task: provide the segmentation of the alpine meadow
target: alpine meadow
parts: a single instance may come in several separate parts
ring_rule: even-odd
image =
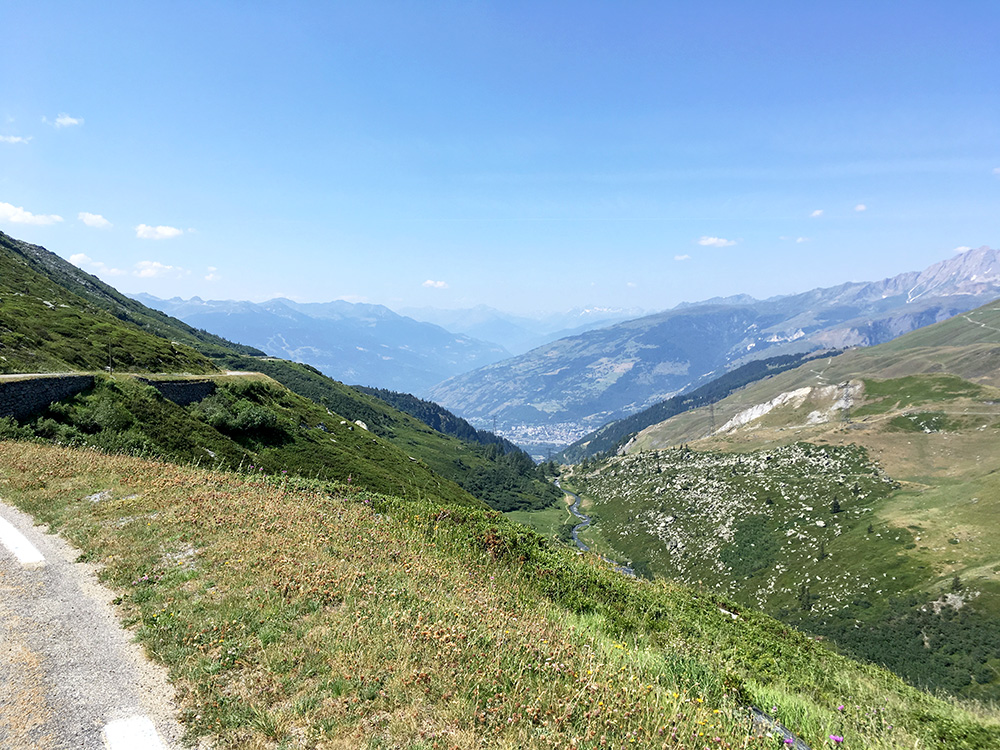
[[[0,745],[2,750],[990,750],[1000,749],[1000,180],[996,2],[879,4],[518,2],[344,3],[73,3],[42,0],[0,6],[0,339]]]

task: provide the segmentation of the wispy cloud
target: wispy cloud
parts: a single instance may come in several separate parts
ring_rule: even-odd
[[[703,236],[697,241],[699,245],[719,248],[732,246],[736,244],[736,241],[717,237]]]
[[[675,255],[674,258],[675,261],[686,261],[690,259],[690,255],[684,254],[680,254],[682,255]]]
[[[136,227],[136,237],[143,239],[151,239],[158,240],[171,238],[179,236],[183,234],[183,230],[178,228],[160,225],[158,226],[153,226],[141,224]]]
[[[963,253],[968,251],[972,249],[971,247],[967,246],[960,246],[955,248],[954,247],[954,252],[957,253]]]
[[[818,209],[811,212],[810,215],[811,218],[817,218],[822,216],[824,212],[822,209]]]
[[[70,256],[69,261],[78,267],[91,270],[102,275],[119,276],[126,275],[128,272],[122,269],[108,267],[107,265],[102,262],[93,260],[84,253],[79,253]]]
[[[50,124],[57,128],[61,128],[82,125],[84,124],[84,119],[73,117],[64,112],[58,115],[53,122],[43,115],[42,122],[46,124]]]
[[[204,277],[205,281],[213,282],[219,280],[220,277],[218,273],[217,274],[218,268],[209,266],[211,267],[207,267],[207,273]]]
[[[100,214],[95,214],[87,212],[80,212],[78,215],[78,219],[87,226],[89,227],[101,229],[107,229],[112,227],[112,223]]]
[[[31,137],[11,136],[0,136],[0,143],[17,144],[27,144],[31,139]]]
[[[994,175],[1000,176],[1000,167],[997,167],[993,169],[992,172]]]
[[[422,286],[429,288],[442,289],[448,288],[448,284],[444,281],[437,281],[429,279],[423,282]]]
[[[17,224],[24,224],[40,226],[49,225],[64,221],[62,217],[54,214],[50,215],[34,214],[21,207],[17,207],[8,203],[0,202],[0,221],[4,221]]]
[[[141,278],[173,277],[178,278],[189,275],[190,271],[181,267],[164,264],[158,261],[146,260],[135,263],[131,270],[109,267],[104,262],[94,260],[84,253],[79,253],[70,256],[69,261],[77,266],[101,275],[120,276],[129,275]],[[210,272],[214,272],[215,268],[209,268]]]
[[[810,241],[810,238],[806,237],[797,237],[795,241],[797,243],[804,243]]]
[[[156,261],[145,260],[136,263],[133,271],[133,275],[141,278],[155,278],[167,276],[179,277],[187,275],[191,272],[181,267],[166,265]]]
[[[854,207],[854,211],[859,212],[863,212],[867,210],[867,206],[865,204],[859,203]]]

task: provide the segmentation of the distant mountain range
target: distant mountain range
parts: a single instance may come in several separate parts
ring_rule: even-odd
[[[134,297],[147,306],[164,312],[193,326],[260,349],[271,355],[310,364],[325,374],[342,382],[422,394],[431,386],[453,375],[507,358],[510,353],[499,345],[484,342],[467,335],[452,333],[439,326],[400,315],[381,305],[353,303],[342,301],[303,304],[280,298],[261,303],[173,298],[166,301],[147,294],[138,294]]]
[[[876,282],[854,282],[761,301],[745,296],[692,304],[554,341],[522,355],[454,377],[432,388],[426,395],[474,423],[484,425],[495,418],[504,435],[522,445],[538,449],[568,444],[595,428],[693,388],[747,361],[784,354],[879,344],[907,332],[951,317],[1000,297],[1000,253],[986,246],[954,256],[919,272],[906,273]]]
[[[431,308],[400,308],[399,313],[421,321],[432,323],[451,331],[468,335],[484,341],[497,342],[514,355],[523,353],[553,340],[599,328],[647,314],[644,310],[599,307],[577,308],[561,313],[551,313],[534,316],[510,314],[485,305],[479,305],[473,308],[450,310]]]

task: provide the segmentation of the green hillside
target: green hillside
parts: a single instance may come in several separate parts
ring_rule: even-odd
[[[161,373],[212,373],[222,369],[265,373],[300,396],[319,404],[352,423],[360,419],[372,432],[445,479],[458,484],[497,509],[539,509],[554,504],[559,494],[536,474],[534,464],[443,435],[381,401],[327,378],[310,366],[264,357],[261,352],[195,329],[131,299],[41,247],[19,241],[0,233],[0,372],[100,371],[110,367],[117,371]],[[185,445],[185,430],[191,429],[206,442],[205,447],[221,456],[232,456],[232,449],[209,446],[216,438],[199,427],[178,426],[174,438],[168,430],[157,430],[153,422],[139,427],[132,420],[124,434],[98,436],[91,422],[75,425],[75,405],[45,416],[64,426],[57,429],[50,425],[38,434],[58,436],[78,430],[113,450],[136,445],[174,459],[205,460],[203,449]],[[311,460],[297,457],[293,463],[312,475],[322,474],[323,449]],[[273,463],[254,453],[257,467]],[[102,386],[94,398],[111,398]],[[390,491],[383,477],[377,488]],[[339,476],[330,466],[326,475]],[[290,462],[288,449],[281,455]]]
[[[17,338],[9,345],[12,349],[39,348],[37,356],[48,357],[57,363],[64,361],[66,347],[73,348],[73,343],[65,341],[74,337],[103,350],[104,356],[86,356],[83,363],[73,369],[101,369],[108,365],[107,349],[110,337],[114,367],[135,367],[144,371],[155,371],[158,360],[150,358],[148,367],[143,366],[143,352],[157,349],[152,338],[136,336],[135,329],[178,345],[185,345],[209,357],[235,353],[263,355],[259,350],[237,344],[192,327],[141,304],[40,246],[20,241],[0,232],[0,290],[4,295],[2,309],[6,312],[15,297],[20,297],[18,305],[10,307],[3,323],[5,329],[15,334],[21,333],[20,327],[36,325],[41,321],[53,322],[63,333],[53,342],[32,338],[31,328],[25,338]],[[115,324],[111,329],[102,328],[89,317]],[[164,366],[163,371],[184,371],[183,366],[167,370]],[[139,358],[139,362],[129,363],[130,358]],[[22,351],[18,356],[30,356]]]
[[[765,611],[803,630],[830,638],[846,653],[888,666],[915,685],[991,700],[1000,698],[1000,628],[996,627],[1000,616],[1000,545],[990,530],[1000,508],[1000,481],[975,482],[975,492],[983,496],[974,514],[943,498],[913,496],[884,474],[859,446],[818,446],[801,443],[738,453],[681,449],[644,452],[617,458],[574,476],[575,485],[591,501],[587,508],[595,522],[586,539],[617,558],[631,560],[637,570],[708,588],[747,606]],[[901,511],[915,502],[934,515]]]
[[[274,476],[299,476],[353,483],[365,489],[402,496],[425,496],[460,504],[479,504],[474,498],[392,444],[307,399],[297,395],[263,375],[215,376],[216,392],[202,401],[183,408],[164,398],[152,387],[130,376],[98,375],[92,388],[69,399],[52,404],[46,411],[21,423],[0,419],[0,436],[26,438],[38,437],[58,443],[169,460]]]
[[[1000,361],[1000,306],[995,303],[883,345],[808,364],[746,388],[714,406],[674,417],[639,434],[630,455],[578,468],[572,479],[585,494],[596,521],[584,536],[613,557],[635,560],[643,570],[709,586],[748,606],[760,607],[784,621],[833,640],[844,652],[887,665],[915,684],[996,700],[1000,693],[1000,545],[993,527],[1000,511],[1000,393],[996,386]]]
[[[495,509],[503,511],[537,510],[552,506],[562,496],[541,474],[529,457],[517,449],[506,453],[501,445],[487,445],[446,435],[362,389],[346,386],[323,375],[310,366],[277,359],[234,356],[220,360],[233,369],[262,372],[299,394],[352,421],[359,420],[376,435],[393,443],[407,454],[422,461],[436,473],[454,482]]]
[[[580,557],[485,509],[365,493],[351,486],[198,470],[122,456],[26,443],[0,443],[0,492],[73,541],[86,559],[102,561],[102,578],[117,591],[121,614],[153,657],[169,666],[190,738],[208,737],[220,748],[485,748],[782,748],[782,739],[754,723],[749,706],[758,705],[814,748],[831,746],[888,748],[996,748],[1000,742],[998,717],[982,710],[970,711],[912,689],[884,670],[852,662],[798,632],[705,590],[627,579],[590,556]]]
[[[0,373],[101,370],[108,366],[137,372],[180,372],[203,373],[217,370],[212,362],[183,342],[162,337],[138,325],[127,317],[77,294],[36,269],[35,257],[25,247],[44,253],[48,251],[20,243],[0,233]]]
[[[625,444],[641,430],[689,410],[715,403],[746,385],[797,367],[807,360],[814,361],[819,358],[833,356],[835,352],[785,355],[749,362],[689,392],[663,401],[628,417],[611,422],[590,433],[558,453],[553,459],[567,463],[577,463],[581,460],[614,451]]]

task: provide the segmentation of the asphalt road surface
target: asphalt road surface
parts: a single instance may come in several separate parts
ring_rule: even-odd
[[[172,750],[181,748],[182,727],[177,722],[172,690],[164,669],[150,663],[115,617],[111,592],[98,585],[92,565],[73,562],[80,554],[63,540],[34,526],[31,518],[0,501],[0,748],[17,750]]]

